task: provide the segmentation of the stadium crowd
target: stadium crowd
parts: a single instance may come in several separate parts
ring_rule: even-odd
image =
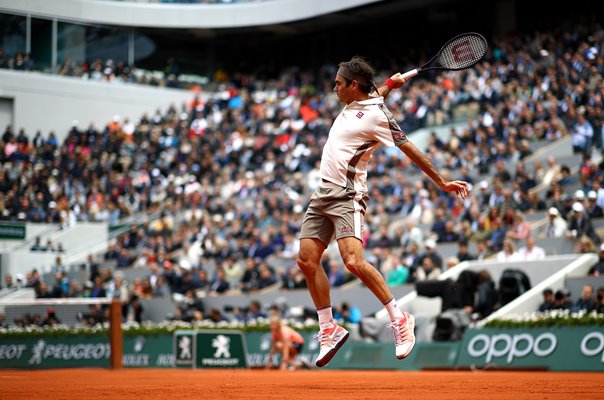
[[[278,286],[287,289],[305,287],[304,279],[295,265],[298,230],[309,193],[319,185],[319,158],[331,124],[341,107],[331,89],[336,66],[326,64],[317,73],[289,68],[275,81],[259,81],[253,73],[231,75],[226,86],[206,100],[197,97],[189,104],[141,117],[138,122],[117,116],[101,129],[74,125],[61,143],[53,132],[32,136],[7,126],[0,143],[0,219],[59,223],[67,227],[82,221],[106,221],[113,225],[128,216],[149,215],[113,242],[101,261],[112,267],[90,270],[90,285],[65,281],[64,272],[56,270],[56,288],[45,288],[34,272],[21,283],[37,287],[38,296],[91,296],[95,293],[141,298],[179,293],[195,304],[200,290],[210,296],[236,291],[250,292]],[[603,150],[604,120],[604,31],[600,26],[577,25],[574,29],[495,38],[487,59],[469,71],[440,74],[414,81],[387,99],[387,103],[405,131],[453,121],[456,109],[479,104],[478,112],[463,129],[451,131],[450,140],[443,141],[433,134],[426,151],[437,168],[452,179],[463,179],[473,184],[473,193],[465,203],[441,191],[419,173],[408,160],[386,149],[376,152],[368,179],[371,200],[367,209],[365,249],[392,286],[432,278],[461,261],[492,256],[499,260],[536,259],[545,255],[536,246],[526,215],[546,211],[551,223],[544,235],[586,240],[586,252],[602,243],[590,219],[601,217],[604,204],[603,169],[594,159],[594,150]],[[553,158],[526,166],[524,159],[532,154],[533,145],[550,143],[570,135],[575,153],[583,155],[581,165],[561,165]],[[119,283],[119,269],[144,266],[152,271],[149,277],[130,283],[124,294]],[[323,264],[334,287],[353,279],[340,263],[326,256]],[[437,254],[440,243],[460,243],[457,256],[444,260]],[[269,261],[276,257],[290,261],[276,267]],[[91,71],[104,70],[102,64],[87,67]],[[469,243],[476,246],[477,254],[469,254]]]

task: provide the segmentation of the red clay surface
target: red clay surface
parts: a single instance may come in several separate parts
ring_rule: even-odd
[[[489,371],[471,372],[342,371],[320,370],[305,371],[217,370],[127,369],[115,371],[103,369],[63,369],[34,371],[0,370],[0,399],[34,399],[38,400],[55,399],[109,399],[113,400],[128,399],[168,399],[172,400],[193,399],[293,399],[316,400],[369,399],[373,400],[396,399],[563,399],[602,399],[604,391],[604,373],[514,372]]]

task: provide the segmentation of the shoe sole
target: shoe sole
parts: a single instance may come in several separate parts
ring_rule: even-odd
[[[334,357],[336,353],[344,344],[347,340],[349,336],[349,335],[348,331],[345,336],[338,343],[335,348],[329,351],[321,360],[317,360],[316,362],[316,366],[319,367],[323,367],[328,364],[330,360]]]
[[[414,347],[415,343],[415,337],[413,334],[413,339],[414,337],[413,343],[406,355],[398,356],[395,357],[399,360],[401,360],[407,358],[411,353]],[[415,320],[414,316],[410,315],[411,318],[413,318],[413,327],[415,327]]]

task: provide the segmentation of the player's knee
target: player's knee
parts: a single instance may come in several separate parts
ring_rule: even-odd
[[[297,258],[297,264],[304,274],[306,275],[313,272],[316,268],[316,263],[314,262],[308,257],[303,254],[299,254]]]
[[[364,264],[362,261],[357,259],[353,257],[352,257],[345,260],[345,267],[352,273],[357,276],[363,272]]]

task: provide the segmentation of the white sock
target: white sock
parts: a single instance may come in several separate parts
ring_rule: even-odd
[[[320,328],[322,330],[329,329],[333,327],[334,325],[332,313],[332,308],[330,305],[329,307],[323,308],[319,310],[317,310]]]
[[[400,309],[397,307],[395,299],[394,298],[384,305],[389,315],[391,321],[393,322],[395,321],[403,318],[403,315]]]

